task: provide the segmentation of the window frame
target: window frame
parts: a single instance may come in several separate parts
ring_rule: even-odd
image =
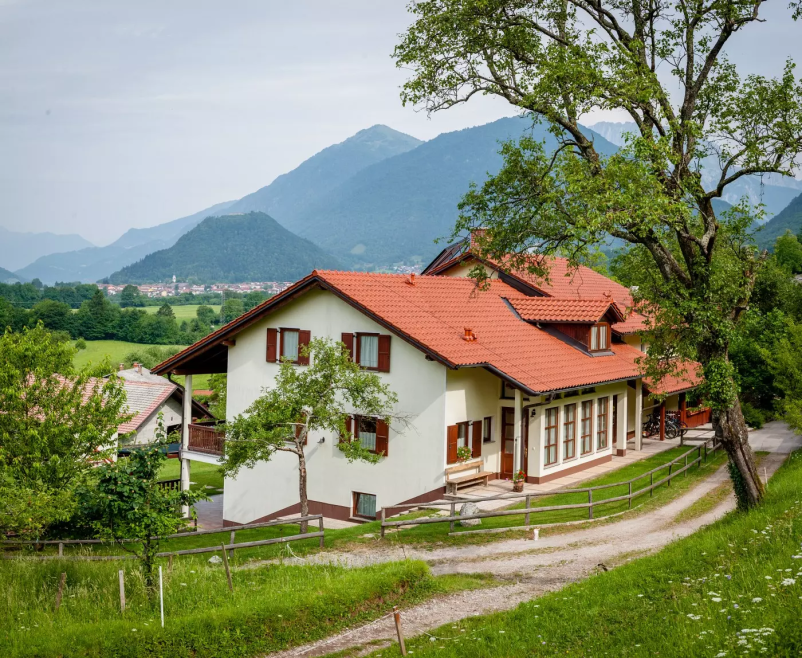
[[[563,461],[570,461],[577,458],[576,443],[577,414],[576,403],[563,405]],[[569,457],[568,453],[569,445],[573,453]],[[569,419],[569,408],[573,412]],[[569,434],[569,426],[570,428],[570,437]]]
[[[278,359],[279,364],[285,360],[284,349],[284,338],[285,332],[292,332],[296,333],[298,337],[296,358],[293,360],[289,360],[290,363],[295,364],[299,364],[301,355],[300,353],[301,347],[300,338],[301,328],[285,327],[278,327],[279,334]]]
[[[484,416],[482,423],[482,443],[484,444],[493,442],[492,428],[492,424],[493,416]]]
[[[376,512],[374,516],[370,516],[358,513],[359,499],[360,496],[373,497],[375,502],[374,505],[374,509],[378,512],[378,498],[376,494],[369,494],[371,493],[353,491],[352,494],[353,499],[352,510],[352,517],[355,518],[376,520]]]
[[[559,432],[560,406],[546,408],[545,413],[544,442],[544,466],[551,466],[556,465],[559,461]],[[550,426],[550,416],[553,411],[554,417],[554,424]],[[554,459],[550,461],[549,456],[553,449]]]
[[[376,418],[369,416],[362,416],[356,415],[354,417],[355,431],[355,439],[360,442],[360,446],[364,448],[360,434],[362,422],[366,422],[373,423],[374,429],[374,448],[370,450],[371,453],[378,454],[378,421]]]
[[[609,429],[608,425],[609,409],[609,396],[605,396],[596,399],[596,419],[597,423],[596,434],[596,442],[597,450],[606,450],[609,446]],[[601,443],[601,437],[604,437],[604,444]]]
[[[454,424],[457,426],[457,450],[461,447],[467,447],[472,450],[470,432],[470,421],[463,421]],[[460,444],[461,437],[460,436],[460,432],[464,429],[464,444]]]
[[[594,404],[594,400],[582,400],[580,408],[581,412],[580,419],[580,455],[585,455],[593,453],[593,426]],[[586,405],[589,410],[589,415],[585,417],[585,411]],[[587,433],[585,433],[585,427],[587,423]],[[586,442],[589,447],[585,450]]]
[[[355,332],[354,336],[356,344],[354,349],[355,353],[355,361],[359,367],[365,370],[377,372],[379,371],[379,348],[378,341],[381,334],[374,332]],[[361,363],[361,338],[364,336],[375,336],[377,340],[377,352],[376,367],[366,366]]]
[[[599,352],[608,351],[610,348],[610,323],[606,322],[600,322],[591,326],[588,343],[588,350],[591,352]],[[603,326],[605,329],[605,342],[604,346],[600,346],[595,348],[591,347],[593,346],[594,333],[598,334],[598,330]],[[597,345],[598,343],[598,337],[597,339]]]

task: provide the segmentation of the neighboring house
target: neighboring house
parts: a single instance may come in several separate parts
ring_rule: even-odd
[[[151,443],[156,437],[160,413],[168,437],[174,432],[182,432],[183,407],[184,391],[182,387],[160,376],[152,374],[147,368],[135,363],[133,368],[119,370],[116,374],[123,379],[127,398],[126,412],[134,415],[132,419],[120,425],[118,433],[124,446],[141,445]],[[207,408],[193,399],[192,404],[192,418],[215,420]]]
[[[378,373],[398,396],[397,412],[410,418],[411,427],[388,427],[374,419],[353,417],[349,422],[362,443],[385,455],[376,465],[346,462],[331,432],[311,433],[307,450],[310,510],[337,518],[374,518],[382,507],[435,500],[443,495],[449,468],[456,464],[458,447],[470,447],[475,468],[505,480],[523,468],[529,482],[540,483],[602,463],[626,452],[628,438],[640,449],[644,393],[638,362],[643,318],[629,311],[630,291],[585,267],[566,278],[566,261],[554,259],[549,283],[539,283],[526,273],[504,274],[495,263],[478,258],[467,240],[446,249],[420,276],[353,272],[317,271],[156,367],[153,372],[187,375],[188,388],[193,374],[227,372],[227,415],[241,414],[274,381],[282,356],[304,367],[298,356],[298,347],[316,336],[344,341],[357,363]],[[225,481],[224,521],[231,524],[270,519],[298,511],[297,458],[280,452],[272,459]],[[213,461],[210,436],[196,436],[190,426],[182,454],[183,460]],[[656,393],[670,394],[667,407],[677,409],[680,393],[696,386],[696,376],[665,379]],[[481,262],[491,276],[487,288],[478,288],[466,273]]]

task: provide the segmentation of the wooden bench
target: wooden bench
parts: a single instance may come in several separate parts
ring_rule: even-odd
[[[449,494],[456,494],[460,486],[464,485],[477,484],[483,481],[486,487],[491,474],[483,470],[483,461],[471,461],[446,468],[446,492]],[[478,472],[457,476],[454,475],[464,471],[478,469]]]

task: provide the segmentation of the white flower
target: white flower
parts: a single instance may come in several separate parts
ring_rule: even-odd
[[[711,597],[711,600],[714,602],[721,602],[722,599],[719,597]]]
[[[762,601],[763,599],[759,597],[754,597],[752,600],[753,603],[758,603]]]
[[[701,618],[700,615],[690,614],[690,613],[686,616],[690,619],[694,620],[698,620]]]
[[[782,580],[781,585],[786,586],[791,586],[796,584],[796,580],[792,578],[786,578]]]
[[[765,579],[770,580],[772,580],[772,577],[770,576],[765,576]]]

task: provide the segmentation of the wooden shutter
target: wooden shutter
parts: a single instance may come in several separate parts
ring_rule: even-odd
[[[482,421],[474,421],[472,424],[472,457],[476,458],[481,456],[482,448],[482,433],[483,425]]]
[[[388,456],[389,433],[389,425],[380,419],[376,419],[376,452],[385,456]]]
[[[352,425],[352,416],[348,415],[345,420],[346,436],[340,439],[346,441],[351,441]]]
[[[378,338],[378,365],[377,370],[380,372],[390,372],[390,351],[391,335],[380,335]]]
[[[342,333],[341,340],[349,354],[351,361],[355,361],[354,344],[354,333]]]
[[[267,351],[266,358],[267,362],[275,363],[277,360],[277,329],[273,328],[267,328]]]
[[[457,425],[447,426],[447,463],[451,464],[457,462],[458,427]]]
[[[302,348],[309,345],[311,338],[311,331],[307,330],[299,330],[298,349],[298,359],[297,363],[300,365],[309,365],[309,357],[301,354]]]

